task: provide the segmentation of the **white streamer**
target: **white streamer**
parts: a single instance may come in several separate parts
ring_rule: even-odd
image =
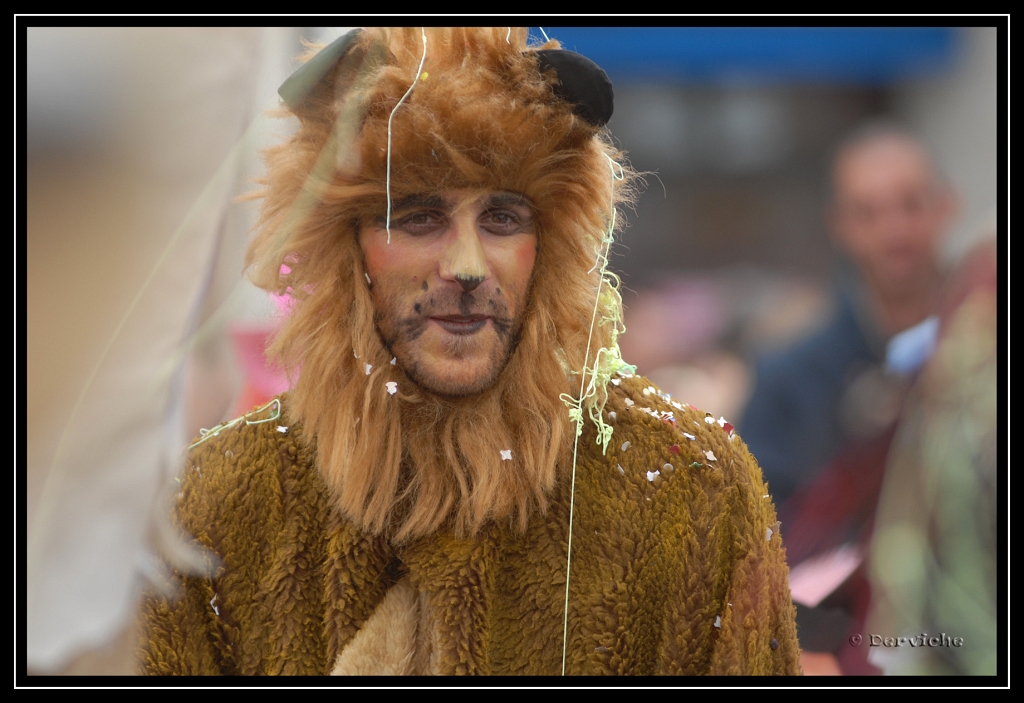
[[[587,362],[592,342],[593,332],[599,307],[601,289],[604,283],[604,274],[608,262],[607,258],[615,225],[614,180],[624,180],[622,166],[606,155],[610,163],[612,179],[611,184],[609,228],[603,242],[603,247],[598,250],[598,258],[594,268],[600,267],[599,278],[583,367],[581,371],[581,384],[578,405],[576,436],[574,440],[572,472],[570,494],[570,513],[567,552],[566,585],[564,608],[563,633],[562,675],[565,675],[567,640],[568,608],[571,564],[571,550],[574,507],[574,493],[578,452],[578,444],[582,429],[583,419],[582,406],[585,395]],[[599,361],[595,358],[595,365],[592,371],[592,384],[597,375]]]
[[[394,115],[398,108],[410,94],[421,76],[426,54],[427,44],[425,33],[425,28],[421,27],[421,34],[423,46],[423,52],[420,63],[413,81],[409,88],[392,110],[389,117],[387,133],[388,140],[387,147],[387,163],[386,184],[387,206],[386,224],[387,238],[387,243],[390,244],[390,228],[392,204],[390,187],[391,175],[392,133],[392,122]]]

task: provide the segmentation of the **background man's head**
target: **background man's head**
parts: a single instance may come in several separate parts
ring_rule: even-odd
[[[930,155],[921,142],[908,133],[889,125],[872,125],[855,134],[838,151],[833,170],[834,201],[831,216],[832,231],[837,245],[859,268],[867,284],[879,297],[888,298],[912,295],[931,286],[938,277],[940,244],[955,211],[954,195],[938,171]]]

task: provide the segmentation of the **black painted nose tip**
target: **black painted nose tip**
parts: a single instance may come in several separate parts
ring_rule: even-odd
[[[472,291],[480,285],[483,281],[485,277],[468,276],[456,275],[455,277],[458,282],[464,291],[468,292]]]

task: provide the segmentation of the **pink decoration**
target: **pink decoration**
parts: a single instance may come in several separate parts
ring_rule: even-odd
[[[266,346],[276,329],[269,325],[244,327],[235,325],[230,331],[233,344],[243,375],[243,383],[231,416],[236,417],[249,412],[254,408],[265,404],[279,394],[288,390],[289,386],[288,378],[283,369],[267,361],[265,353]]]
[[[283,316],[290,314],[294,301],[290,294],[291,289],[289,286],[284,294],[279,295],[271,293],[271,297],[278,309],[279,313]],[[281,276],[285,276],[291,272],[290,267],[286,264],[282,264],[279,271]]]

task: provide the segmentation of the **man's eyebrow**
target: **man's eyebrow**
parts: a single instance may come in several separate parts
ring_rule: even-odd
[[[439,194],[421,193],[406,196],[392,202],[392,211],[397,211],[420,208],[447,209],[450,205],[448,201]]]
[[[533,204],[525,195],[517,193],[504,191],[490,194],[484,199],[484,203],[489,207],[508,207],[521,205],[533,209]]]

